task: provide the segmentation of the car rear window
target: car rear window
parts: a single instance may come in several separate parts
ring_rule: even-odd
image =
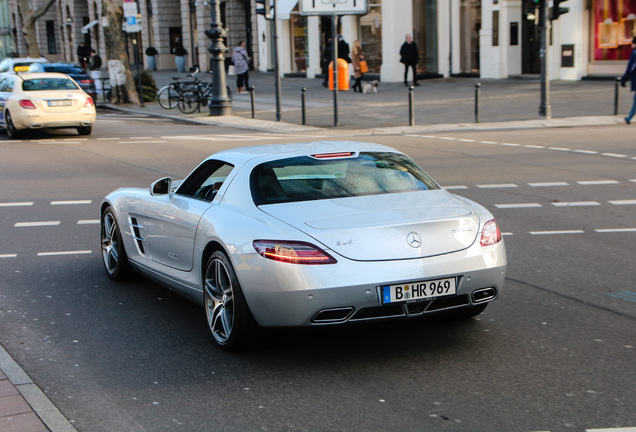
[[[79,67],[67,66],[61,66],[58,65],[54,66],[44,66],[44,71],[47,72],[55,72],[67,74],[85,74],[84,70],[83,69]]]
[[[387,152],[364,152],[346,157],[303,156],[274,161],[259,165],[251,173],[251,186],[253,199],[257,205],[371,195],[431,190],[441,188],[409,158],[403,154]]]
[[[66,78],[40,78],[34,79],[24,80],[22,84],[22,89],[25,91],[33,91],[56,90],[70,90],[78,88],[76,84],[71,80]]]

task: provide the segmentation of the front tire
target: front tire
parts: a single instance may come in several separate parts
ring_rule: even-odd
[[[102,215],[101,222],[101,239],[103,263],[109,277],[114,280],[123,280],[130,276],[131,270],[123,243],[121,235],[115,215],[110,207],[106,207]]]
[[[204,304],[207,321],[214,340],[218,346],[227,351],[234,351],[246,347],[252,340],[258,328],[246,302],[229,258],[223,252],[217,251],[210,256],[206,266],[204,282]]]

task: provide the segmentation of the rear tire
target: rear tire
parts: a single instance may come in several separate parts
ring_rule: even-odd
[[[172,109],[177,107],[178,98],[178,94],[174,87],[169,85],[164,87],[158,91],[157,96],[157,100],[160,106],[165,109]]]
[[[20,134],[20,132],[18,131],[13,123],[11,115],[9,111],[5,111],[5,125],[7,136],[8,138],[12,139],[19,138]]]
[[[90,135],[92,132],[92,126],[85,126],[81,127],[78,127],[77,130],[78,134],[81,135],[85,136],[86,135]]]
[[[253,340],[258,329],[258,326],[251,313],[245,299],[229,258],[223,252],[217,251],[211,255],[205,268],[204,279],[204,307],[209,328],[217,345],[227,351],[235,351],[247,347]]]
[[[199,107],[198,97],[198,93],[195,89],[195,91],[189,91],[181,95],[178,101],[178,107],[181,112],[185,114],[190,114],[195,112]]]

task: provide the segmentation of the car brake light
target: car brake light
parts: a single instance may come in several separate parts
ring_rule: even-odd
[[[252,244],[258,253],[265,258],[277,261],[296,264],[306,264],[310,265],[323,264],[333,264],[338,262],[334,258],[321,249],[309,243],[304,242],[265,240],[254,240]]]
[[[331,153],[321,154],[311,155],[315,158],[319,159],[336,158],[349,157],[355,154],[352,152],[339,152],[337,153]]]
[[[502,235],[497,223],[496,220],[492,219],[484,224],[481,236],[480,244],[483,246],[487,246],[496,244],[501,241]]]
[[[83,83],[88,84],[95,82],[91,79],[84,79],[79,82]]]
[[[36,109],[36,107],[31,100],[19,100],[19,104],[22,108],[29,109]]]
[[[94,102],[92,98],[89,95],[86,100],[84,106],[85,107],[89,107],[94,106]]]

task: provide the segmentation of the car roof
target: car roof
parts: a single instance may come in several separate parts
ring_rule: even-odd
[[[222,159],[237,165],[245,163],[252,160],[254,165],[260,163],[273,160],[283,159],[291,157],[330,153],[347,152],[366,152],[370,151],[391,152],[399,152],[390,147],[379,144],[365,142],[349,141],[317,141],[317,142],[278,144],[242,147],[225,150],[212,155],[207,159]]]
[[[23,79],[24,80],[41,79],[48,78],[62,78],[69,79],[68,75],[62,73],[54,72],[38,72],[36,73],[31,73],[19,75],[19,77]]]

